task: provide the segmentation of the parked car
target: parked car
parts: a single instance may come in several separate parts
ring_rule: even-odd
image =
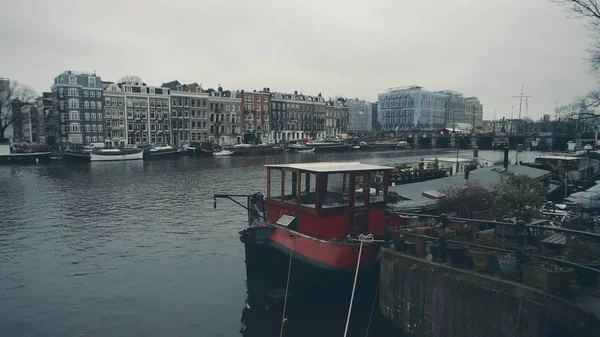
[[[567,206],[568,209],[576,214],[583,212],[589,212],[600,209],[600,190],[595,191],[589,191],[577,192],[572,194],[562,202]]]

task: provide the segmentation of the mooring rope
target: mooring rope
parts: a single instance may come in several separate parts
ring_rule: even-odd
[[[284,325],[285,324],[287,320],[285,316],[286,314],[287,301],[289,288],[289,284],[291,271],[292,260],[293,252],[295,244],[295,236],[291,235],[290,236],[292,239],[293,243],[292,247],[290,249],[290,254],[288,267],[288,271],[284,301],[281,326],[280,331],[280,337],[284,336],[283,335]]]
[[[378,292],[379,288],[379,283],[378,281],[376,288],[376,289],[373,300],[370,314],[369,319],[366,330],[365,335],[365,337],[368,337],[368,335],[371,323],[377,297]]]
[[[364,241],[365,242],[372,242],[374,239],[372,234],[365,235],[361,234],[359,236],[360,244],[355,275],[353,285],[350,302],[346,325],[344,335],[346,337],[347,335],[351,314],[353,303],[355,293],[358,274],[359,270],[362,251]]]

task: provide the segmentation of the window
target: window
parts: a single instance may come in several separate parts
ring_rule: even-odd
[[[90,132],[90,125],[88,124],[86,124],[85,127],[84,126],[86,132]]]
[[[91,143],[91,137],[90,136],[86,136],[85,140],[87,144],[88,143]]]
[[[301,182],[301,205],[308,207],[315,208],[316,202],[316,174],[304,173],[303,172]]]
[[[89,109],[89,101],[84,101],[84,107],[85,109]]]
[[[100,101],[96,102],[96,105],[97,109],[101,109],[102,107],[102,103],[103,102]]]
[[[348,193],[349,175],[347,174],[338,173],[336,174],[328,174],[327,179],[326,194],[323,201],[323,208],[339,207],[343,206],[347,206],[349,201],[348,199],[349,195]]]
[[[65,103],[64,101],[60,101],[59,104],[59,109],[62,110],[64,109]]]
[[[98,125],[97,128],[98,132],[103,132],[103,126],[102,125]]]
[[[70,75],[68,79],[70,85],[71,84],[77,84],[77,81],[76,76],[72,75]]]
[[[133,109],[127,109],[127,118],[133,118]]]
[[[119,97],[118,100],[118,104],[119,106],[123,106],[124,102],[124,98]]]
[[[367,188],[366,183],[368,180],[368,175],[359,175],[355,176],[354,188],[355,192],[355,198],[354,205],[357,206],[362,206],[365,204],[366,196],[365,198],[365,193],[369,193],[369,190],[365,188]]]
[[[283,171],[274,169],[269,169],[270,171],[270,181],[269,198],[276,199],[281,199],[281,189],[282,177]]]
[[[93,132],[97,132],[97,127],[94,123],[94,125],[91,125],[91,131]],[[86,126],[87,128],[87,125]]]
[[[202,107],[205,107],[206,109],[207,105],[207,100],[202,100]]]
[[[284,185],[284,201],[292,203],[296,203],[297,199],[298,191],[297,192],[298,184],[298,176],[299,176],[297,172],[289,171],[284,171],[284,179],[285,177]]]
[[[103,142],[103,136],[99,136],[97,137],[98,141],[99,142]]]
[[[177,106],[177,99],[173,98],[172,101],[172,106],[175,107]]]
[[[147,107],[147,100],[141,100],[141,107]]]
[[[90,103],[90,107],[91,109],[95,109],[96,107],[96,103],[95,101],[91,101]]]
[[[85,121],[89,121],[90,119],[90,113],[85,113],[84,115],[84,119]]]
[[[75,111],[70,111],[69,114],[69,118],[71,121],[78,120],[79,120],[79,112]]]
[[[133,131],[133,122],[128,122],[128,131]]]
[[[155,114],[154,110],[150,110],[150,119],[155,119]]]
[[[70,124],[70,131],[74,132],[78,132],[80,131],[80,127],[79,123],[74,123]]]
[[[91,113],[91,119],[92,121],[96,121],[96,114],[95,113]]]
[[[94,77],[88,77],[88,86],[91,87],[96,87],[96,78]]]
[[[150,130],[153,131],[155,131],[155,125],[153,122],[150,126]]]
[[[97,142],[97,137],[96,136],[92,136],[92,142]]]
[[[194,110],[191,111],[191,116],[192,118],[196,118],[196,111]]]
[[[86,90],[83,91],[83,96],[86,97],[88,97],[89,96],[89,92]],[[93,96],[93,93],[92,94]]]

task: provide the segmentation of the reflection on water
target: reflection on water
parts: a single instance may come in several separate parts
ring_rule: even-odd
[[[213,210],[213,192],[253,193],[264,190],[266,174],[262,164],[309,161],[359,161],[373,163],[416,162],[422,157],[432,156],[432,152],[405,151],[401,152],[322,154],[285,154],[269,157],[202,159],[186,158],[164,161],[97,162],[80,165],[66,165],[54,162],[47,166],[0,166],[0,336],[239,336],[240,311],[246,297],[244,250],[237,233],[245,226],[246,213],[232,204],[221,203]],[[295,335],[339,336],[344,327],[347,307],[336,311],[317,306],[304,310],[302,305],[290,304],[290,325]],[[246,335],[267,336],[272,326],[278,334],[280,316],[248,313]],[[489,160],[501,160],[502,152],[481,151],[480,156]],[[359,336],[366,323],[356,323]],[[356,316],[364,320],[367,314]]]

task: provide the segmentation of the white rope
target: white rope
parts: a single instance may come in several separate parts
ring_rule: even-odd
[[[295,244],[295,237],[291,236],[294,244],[293,244],[291,249],[290,250],[290,254],[288,267],[288,271],[284,301],[281,326],[280,331],[280,337],[284,336],[283,335],[284,325],[287,321],[286,316],[285,318],[286,313],[287,299],[288,297],[289,285],[291,270],[292,259],[293,251]]]
[[[358,256],[356,269],[351,297],[350,302],[346,325],[344,335],[346,337],[347,335],[352,308],[357,280],[359,270],[362,251],[364,241],[365,242],[372,242],[374,239],[372,234],[366,234],[368,235],[359,234],[360,245],[359,252]]]

